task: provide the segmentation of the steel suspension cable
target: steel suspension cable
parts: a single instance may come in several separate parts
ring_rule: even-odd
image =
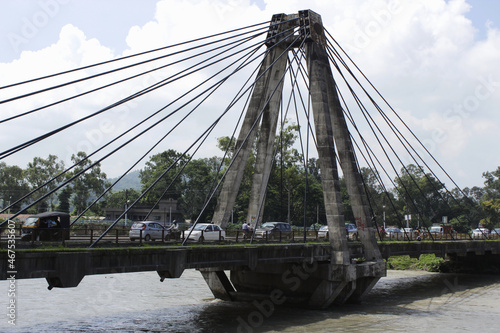
[[[19,118],[68,101],[75,99],[100,90],[137,78],[144,75],[149,74],[167,67],[175,65],[180,63],[206,54],[220,49],[226,47],[230,45],[239,43],[242,41],[247,41],[257,37],[262,34],[256,34],[251,36],[240,39],[221,46],[216,46],[215,48],[198,53],[192,56],[187,57],[146,71],[99,87],[80,93],[58,101],[48,104],[14,116],[0,120],[0,124],[5,122]],[[214,56],[206,59],[188,68],[193,68],[215,57],[228,51],[220,52]],[[184,71],[176,73],[176,75],[183,72]]]
[[[272,96],[275,92],[277,88],[277,86],[273,91],[271,95],[267,100],[243,140],[241,145],[237,149],[228,167],[210,196],[206,201],[200,213],[196,219],[194,225],[196,225],[207,207],[210,201],[213,197],[222,183],[230,168],[231,168],[242,149],[245,143],[249,139],[250,135],[257,125],[263,114],[266,107],[269,103]],[[261,74],[261,75],[256,78],[255,83],[277,62],[277,60],[289,51],[289,46],[285,51],[280,54]],[[185,245],[187,239],[186,237],[181,245]],[[253,240],[254,234],[253,232],[250,242],[254,241]],[[297,35],[296,39],[297,41],[299,37]]]
[[[377,110],[381,114],[383,118],[389,126],[389,127],[398,139],[402,145],[417,165],[417,166],[424,175],[433,188],[435,193],[439,196],[446,205],[450,208],[448,201],[444,198],[442,193],[436,187],[433,180],[429,176],[422,168],[417,161],[414,156],[408,149],[403,141],[403,139],[406,143],[420,159],[429,169],[447,193],[451,194],[442,182],[441,183],[435,174],[407,140],[392,122],[385,114],[380,107],[366,91],[361,85],[357,79],[353,75],[353,74],[344,62],[344,66],[356,80],[363,90],[368,96]],[[407,174],[412,180],[422,195],[429,203],[429,207],[434,210],[434,208],[431,204],[429,200],[424,194],[422,190],[415,180],[413,176],[407,169],[405,165],[401,162]],[[334,50],[338,58],[343,62],[339,54]],[[452,199],[456,201],[453,195],[451,195]],[[398,155],[394,153],[396,157]]]
[[[256,27],[265,24],[269,24],[270,21],[266,21],[259,23],[255,24],[245,27],[231,30],[224,32],[202,37],[179,43],[158,48],[114,59],[73,69],[28,80],[7,85],[0,87],[0,90],[17,86],[62,75],[99,66],[132,58],[143,55],[160,51],[175,47],[176,47],[204,40],[243,30],[250,28]],[[254,30],[264,29],[268,26],[262,28]]]
[[[240,70],[240,69],[248,65],[247,64],[246,62],[244,65],[242,65],[233,72],[236,72]],[[129,211],[135,204],[138,201],[136,201],[129,207],[125,213]],[[220,86],[229,76],[223,80],[219,81],[219,85],[217,86]],[[160,141],[164,139],[173,129],[163,137]],[[157,183],[162,176],[161,176],[155,181],[155,185]],[[251,54],[247,56],[249,57],[247,58],[251,58],[252,54]],[[253,53],[255,53],[258,49],[257,47]],[[209,95],[204,98],[205,101],[209,96]],[[198,104],[198,105],[195,109],[200,105],[203,101]],[[183,119],[183,120],[187,118],[187,116],[186,115]],[[143,158],[147,155],[147,154],[148,153],[144,154]],[[181,106],[178,110],[182,108],[184,106]],[[128,170],[130,171],[133,167],[133,166]],[[104,193],[100,196],[102,197],[105,193]],[[154,147],[150,149],[152,150]],[[94,203],[98,201],[96,199],[96,201]],[[201,84],[197,85],[200,86]],[[214,90],[214,92],[216,88],[217,89],[216,87]],[[214,76],[218,74],[213,75]],[[209,79],[205,80],[208,81],[208,80]],[[228,111],[227,109],[226,113]],[[120,216],[119,220],[121,218]],[[75,219],[74,223],[76,221]],[[115,223],[117,222],[116,220]],[[106,230],[107,233],[110,229],[107,232]]]
[[[183,75],[171,81],[168,81],[169,78],[165,79],[123,99],[90,115],[89,115],[57,129],[44,135],[38,137],[1,153],[0,154],[0,160],[14,153],[27,147],[68,128],[74,125],[83,121],[91,118],[99,114],[109,110],[128,101],[143,95],[159,88],[174,81],[178,80],[191,74],[221,61],[229,57],[228,56],[196,70],[188,74]],[[261,45],[261,43],[257,43],[256,45]],[[247,47],[245,50],[251,47]],[[189,68],[196,66],[194,65]]]
[[[117,151],[150,129],[169,117],[172,113],[156,123],[148,129],[142,132],[119,147],[99,160],[94,163],[86,169],[82,171],[50,192],[46,195],[42,197],[27,207],[24,208],[14,216],[10,218],[13,218],[18,215],[24,210],[39,202],[57,190],[64,186],[77,177],[89,169],[97,164],[101,161]],[[200,86],[205,82],[206,82],[212,78],[208,78],[203,82],[198,85],[194,88],[190,89],[193,90]],[[230,75],[226,77],[226,79],[230,76],[244,67],[244,66],[235,71]],[[219,73],[215,73],[212,77],[214,77]],[[164,108],[160,109],[157,113],[164,109]],[[181,108],[178,108],[175,112],[176,112]],[[257,48],[254,50],[256,51],[259,49]],[[4,221],[0,226],[6,222]],[[239,58],[243,60],[243,57]],[[189,92],[183,95],[187,95]],[[247,63],[245,66],[249,65]],[[208,88],[205,92],[209,90]],[[255,60],[251,60],[251,62]],[[197,95],[200,96],[201,94]],[[225,80],[220,81],[226,81]],[[251,53],[253,52],[248,52]],[[183,96],[179,97],[180,98]],[[186,103],[187,104],[190,102]]]
[[[330,56],[330,60],[334,63],[338,71],[344,79],[345,84],[348,86],[350,91],[353,96],[367,123],[371,129],[380,146],[393,170],[396,174],[407,194],[411,196],[406,186],[400,177],[399,174],[394,166],[385,149],[373,128],[373,126],[375,127],[389,147],[394,155],[398,160],[403,167],[403,168],[410,177],[421,193],[424,194],[416,181],[406,167],[402,162],[399,157],[394,150],[392,146],[388,141],[386,137],[380,129],[379,127],[367,111],[366,107],[363,104],[359,98],[345,78],[339,68],[334,59]],[[420,211],[417,207],[413,201],[411,201],[415,208],[418,212]]]
[[[352,60],[349,56],[344,50],[329,33],[326,29],[325,30],[330,37],[335,43],[342,51],[370,85],[374,89],[378,95],[401,122],[405,127],[417,141],[420,145],[438,166],[441,170],[447,177],[466,198],[467,196],[456,183],[452,178],[435,158],[428,150],[419,139],[415,134],[402,119],[396,112],[385,98],[381,94],[375,87],[372,83],[364,74]],[[430,170],[432,169],[427,166]],[[436,178],[438,177],[434,175]]]

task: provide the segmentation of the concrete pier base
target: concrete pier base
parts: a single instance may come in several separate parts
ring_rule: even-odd
[[[326,308],[334,304],[340,304],[358,302],[369,292],[380,278],[386,275],[386,266],[384,261],[377,261],[358,264],[336,265],[330,263],[308,262],[288,264],[259,265],[253,270],[244,268],[230,271],[230,278],[222,271],[202,271],[202,274],[215,297],[226,300],[237,301],[257,301],[268,300],[277,305],[286,304],[319,309]]]

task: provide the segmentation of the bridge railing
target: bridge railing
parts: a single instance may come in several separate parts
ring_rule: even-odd
[[[99,226],[94,228],[89,226],[89,227],[70,230],[69,239],[65,237],[64,232],[59,232],[57,236],[47,240],[36,238],[35,232],[21,240],[22,234],[21,226],[14,228],[15,232],[16,241],[19,241],[18,246],[37,247],[43,246],[47,244],[60,244],[64,246],[84,246],[91,244],[103,233],[105,229]],[[421,233],[399,233],[382,236],[377,233],[376,236],[378,241],[426,241],[432,240],[441,241],[480,240],[491,240],[500,239],[500,235],[494,232],[487,234],[479,235],[475,237],[468,233],[434,233],[425,232]],[[262,237],[255,237],[252,242],[259,243],[298,242],[303,242],[305,234],[301,231],[292,231],[290,232],[279,232],[272,235],[267,231]],[[129,227],[118,226],[114,228],[102,239],[102,243],[109,246],[110,243],[122,246],[130,246],[134,244],[129,238]],[[228,230],[223,238],[220,232],[218,239],[212,240],[204,240],[203,243],[223,242],[226,243],[246,243],[250,242],[251,237],[245,237],[242,230]],[[174,237],[168,236],[168,231],[164,230],[162,234],[161,239],[157,239],[153,242],[146,242],[141,229],[141,233],[136,244],[142,245],[146,243],[152,244],[155,243],[175,244],[184,240],[187,231],[181,231]],[[311,242],[317,242],[328,241],[328,234],[319,234],[317,230],[306,231],[306,241]],[[7,242],[7,229],[0,231],[0,244]],[[350,237],[346,235],[349,242],[358,242],[357,237]],[[63,231],[68,229],[56,228],[51,228],[51,231]]]

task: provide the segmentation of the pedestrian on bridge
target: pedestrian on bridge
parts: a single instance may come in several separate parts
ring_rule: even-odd
[[[244,239],[248,237],[250,237],[250,232],[251,230],[249,224],[245,221],[242,226],[244,237]]]

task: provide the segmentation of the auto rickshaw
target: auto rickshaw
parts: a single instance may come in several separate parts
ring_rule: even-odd
[[[22,227],[22,231],[21,240],[30,241],[49,241],[70,240],[70,234],[69,230],[70,226],[70,216],[68,213],[58,212],[46,212],[31,216],[27,218]]]

